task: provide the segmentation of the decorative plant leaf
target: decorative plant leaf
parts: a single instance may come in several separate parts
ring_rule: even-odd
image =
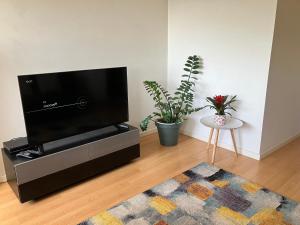
[[[160,112],[154,112],[150,115],[145,118],[140,124],[140,126],[143,131],[147,129],[150,121],[156,119],[166,123],[180,123],[184,120],[186,116],[194,112],[196,112],[204,108],[193,108],[194,92],[196,91],[192,88],[196,85],[194,81],[198,80],[197,75],[202,73],[203,61],[201,57],[195,55],[193,56],[189,56],[185,64],[184,71],[189,72],[182,75],[182,79],[179,86],[176,90],[173,96],[169,94],[169,92],[161,86],[161,85],[154,81],[144,81],[144,85],[146,90],[153,99],[155,104],[155,108]]]
[[[151,115],[147,116],[140,124],[140,127],[142,131],[143,131],[147,130],[148,126],[149,123],[152,118],[152,116]]]
[[[207,97],[206,100],[209,104],[203,107],[204,108],[208,107],[211,109],[212,109],[216,110],[216,114],[221,115],[227,115],[225,114],[232,115],[226,110],[231,110],[236,111],[236,110],[231,104],[236,101],[236,95],[232,97],[228,100],[229,96],[228,95],[224,96],[221,95],[217,96],[213,97],[215,98]]]

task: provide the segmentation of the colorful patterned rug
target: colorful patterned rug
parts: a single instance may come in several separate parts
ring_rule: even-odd
[[[205,163],[203,163],[189,170],[130,199],[121,203],[110,209],[102,212],[95,216],[79,224],[81,225],[292,225],[300,225],[300,205],[296,202],[242,178],[218,168]]]

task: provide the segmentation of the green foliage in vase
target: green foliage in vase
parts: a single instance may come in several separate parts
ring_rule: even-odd
[[[179,86],[176,90],[174,94],[172,95],[163,87],[155,81],[144,81],[145,88],[150,95],[153,99],[155,103],[155,107],[157,111],[147,116],[140,124],[141,129],[144,131],[148,128],[149,121],[159,121],[165,123],[180,123],[184,120],[186,116],[198,111],[203,108],[193,108],[194,94],[195,90],[194,89],[196,80],[198,80],[198,75],[202,73],[203,65],[203,61],[201,57],[195,55],[193,56],[189,56],[185,64],[184,70],[185,74],[182,75],[182,79]]]

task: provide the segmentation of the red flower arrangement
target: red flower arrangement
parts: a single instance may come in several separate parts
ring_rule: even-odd
[[[225,97],[226,96],[218,95],[213,98],[215,100],[216,104],[220,105],[224,103]]]
[[[216,115],[225,115],[227,114],[232,115],[226,110],[231,110],[236,111],[236,110],[231,104],[236,101],[236,95],[229,99],[228,100],[228,95],[224,96],[220,95],[217,95],[213,97],[214,98],[208,97],[206,98],[207,102],[211,103],[210,104],[203,107],[203,108],[208,107],[211,109],[217,110],[216,111]]]

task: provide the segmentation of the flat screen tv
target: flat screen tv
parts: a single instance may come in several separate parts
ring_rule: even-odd
[[[128,121],[127,71],[126,67],[121,67],[117,68],[98,69],[41,74],[29,75],[19,75],[18,79],[27,134],[28,143],[33,146],[39,146],[45,143],[57,140],[79,134]]]

